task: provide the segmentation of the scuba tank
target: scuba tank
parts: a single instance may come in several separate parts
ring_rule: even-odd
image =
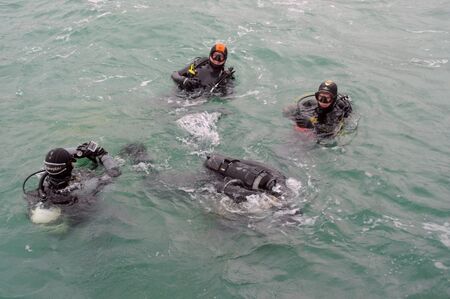
[[[213,154],[215,155],[208,156],[205,162],[206,167],[226,177],[233,179],[245,188],[249,190],[267,191],[271,193],[275,193],[272,189],[277,183],[284,184],[285,177],[277,171],[257,162],[234,159],[218,154]]]

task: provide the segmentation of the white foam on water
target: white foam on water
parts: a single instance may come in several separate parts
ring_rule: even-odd
[[[448,63],[448,59],[427,59],[413,58],[410,60],[410,64],[411,63],[422,66],[429,67],[437,68],[443,66],[441,65],[446,64]]]
[[[153,168],[153,165],[150,163],[141,162],[137,164],[132,166],[133,170],[137,172],[145,172],[146,174],[150,174],[149,169]]]
[[[43,203],[39,203],[31,210],[30,217],[31,221],[36,224],[46,224],[51,223],[55,221],[60,217],[61,213],[61,209],[57,207],[44,208],[42,204]]]
[[[310,11],[311,9],[308,7],[309,3],[308,1],[289,0],[287,1],[277,1],[271,2],[275,5],[281,7],[287,7],[287,10],[290,12],[304,14],[306,10]],[[332,5],[330,5],[330,7],[335,7]]]
[[[143,87],[149,85],[147,84],[153,81],[151,80],[147,80],[149,81],[145,81],[141,82],[140,86]]]
[[[110,79],[120,79],[125,78],[128,76],[120,75],[113,75],[107,76],[103,74],[102,73],[102,78],[100,79],[94,80],[91,82],[96,83],[100,83]]]
[[[190,114],[183,117],[177,120],[177,124],[182,128],[186,130],[193,138],[195,143],[199,141],[203,142],[206,141],[211,143],[211,145],[218,145],[220,142],[219,133],[218,135],[216,124],[222,113],[215,112],[211,113],[205,112]],[[188,143],[192,140],[185,140],[185,143]]]
[[[300,191],[302,187],[302,182],[294,178],[291,177],[286,180],[286,186],[292,191],[293,191],[296,196],[298,196]]]
[[[273,2],[273,4],[283,6],[304,6],[308,4],[308,1],[303,1],[291,0],[289,1],[279,1]]]
[[[241,25],[238,26],[239,31],[237,33],[239,37],[245,36],[246,35],[250,33],[255,31],[254,29],[250,27],[248,28]]]
[[[117,165],[121,166],[125,165],[126,161],[126,160],[120,157],[116,156],[115,158],[114,156],[114,160],[119,164]]]
[[[383,220],[379,218],[377,219],[371,218],[367,220],[364,220],[363,222],[365,226],[365,227],[362,228],[362,231],[363,233],[371,230],[377,227],[383,223]]]
[[[213,185],[208,184],[201,188],[187,188],[183,190],[189,194],[192,200],[199,202],[207,212],[213,212],[227,219],[235,220],[243,217],[248,224],[249,228],[258,229],[262,229],[278,227],[294,227],[306,225],[314,225],[316,218],[309,218],[302,215],[301,209],[298,205],[297,196],[285,198],[284,196],[279,198],[266,193],[258,193],[247,196],[245,201],[238,203],[223,193],[218,193]],[[301,187],[301,183],[293,179],[291,181],[294,190]]]
[[[112,14],[112,12],[108,12],[110,11],[103,13],[97,16],[96,18],[101,18],[108,15]]]
[[[423,223],[423,228],[428,231],[438,232],[441,233],[439,236],[440,241],[447,247],[450,248],[450,224],[447,222],[445,222],[444,225],[441,225],[433,223]]]
[[[66,54],[58,54],[54,57],[61,58],[65,59],[71,56],[78,51],[77,50],[77,49],[74,50]]]
[[[234,97],[236,98],[240,98],[250,96],[255,96],[259,94],[261,92],[257,90],[252,90],[254,91],[249,91],[244,94],[236,96]]]
[[[439,269],[444,270],[446,270],[450,268],[448,267],[441,262],[439,261],[438,261],[434,263],[434,266]]]
[[[292,12],[294,12],[303,14],[306,12],[302,9],[291,8],[287,9]]]
[[[174,104],[178,106],[175,110],[175,114],[178,114],[179,112],[183,112],[187,110],[187,107],[198,106],[207,102],[208,100],[207,98],[203,97],[193,97],[191,98],[186,95],[185,96],[173,97],[169,97],[166,101],[170,104]]]
[[[73,23],[77,25],[88,23],[90,22],[90,19],[88,18],[84,18],[78,21],[74,21]]]
[[[188,107],[197,106],[203,104],[207,102],[207,99],[205,98],[197,98],[193,100],[191,99],[186,99],[179,102],[180,103],[181,103],[183,107]]]
[[[40,52],[43,50],[41,47],[31,47],[31,49],[25,53],[27,54],[31,54],[35,53]]]
[[[133,7],[137,9],[146,9],[150,7],[148,5],[144,5],[138,4],[140,5],[134,5]]]
[[[416,34],[431,33],[448,33],[448,32],[440,30],[405,30],[408,32]]]
[[[279,207],[283,206],[279,199],[273,196],[263,193],[259,194],[255,194],[247,196],[247,201],[241,203],[241,207],[243,208],[250,213],[254,214],[258,214],[268,210],[273,207]]]

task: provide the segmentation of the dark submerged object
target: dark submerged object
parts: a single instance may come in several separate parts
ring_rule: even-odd
[[[142,143],[136,142],[138,143],[132,143],[125,146],[118,152],[121,157],[128,158],[134,163],[137,164],[143,162],[152,162],[152,158],[150,157],[144,144]]]
[[[213,154],[208,156],[205,162],[205,166],[209,169],[220,175],[224,180],[216,183],[216,188],[218,192],[226,194],[236,202],[246,201],[246,196],[264,193],[279,197],[287,191],[286,182],[286,177],[280,172],[261,163],[248,160],[241,160],[228,157],[218,154]],[[277,186],[279,188],[273,188]]]

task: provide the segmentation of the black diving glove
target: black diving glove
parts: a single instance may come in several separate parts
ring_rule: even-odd
[[[187,89],[193,89],[200,86],[200,80],[197,78],[185,78],[183,81],[182,85]]]
[[[92,141],[86,143],[84,143],[77,147],[76,155],[79,159],[84,157],[89,158],[96,158],[96,157],[100,158],[104,155],[108,154],[108,152],[103,148],[99,146],[96,142]]]
[[[306,128],[310,129],[313,128],[313,124],[310,119],[310,118],[302,116],[297,116],[295,119],[296,124],[301,128]]]
[[[229,67],[226,72],[228,73],[228,77],[231,79],[234,79],[234,74],[235,72],[233,67]]]

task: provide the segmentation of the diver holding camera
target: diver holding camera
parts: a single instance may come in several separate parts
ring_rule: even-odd
[[[108,152],[94,141],[90,141],[82,144],[75,148],[56,148],[49,151],[46,156],[44,162],[44,168],[28,176],[23,183],[23,189],[30,207],[31,208],[37,204],[65,206],[73,205],[84,198],[90,198],[101,190],[103,186],[112,182],[112,178],[121,174],[118,164]],[[41,175],[37,190],[25,192],[25,185],[29,178],[41,172]],[[73,163],[82,158],[86,158],[93,162],[93,168],[89,169],[85,167],[74,167]],[[97,171],[93,171],[101,164],[106,171],[99,175]]]

